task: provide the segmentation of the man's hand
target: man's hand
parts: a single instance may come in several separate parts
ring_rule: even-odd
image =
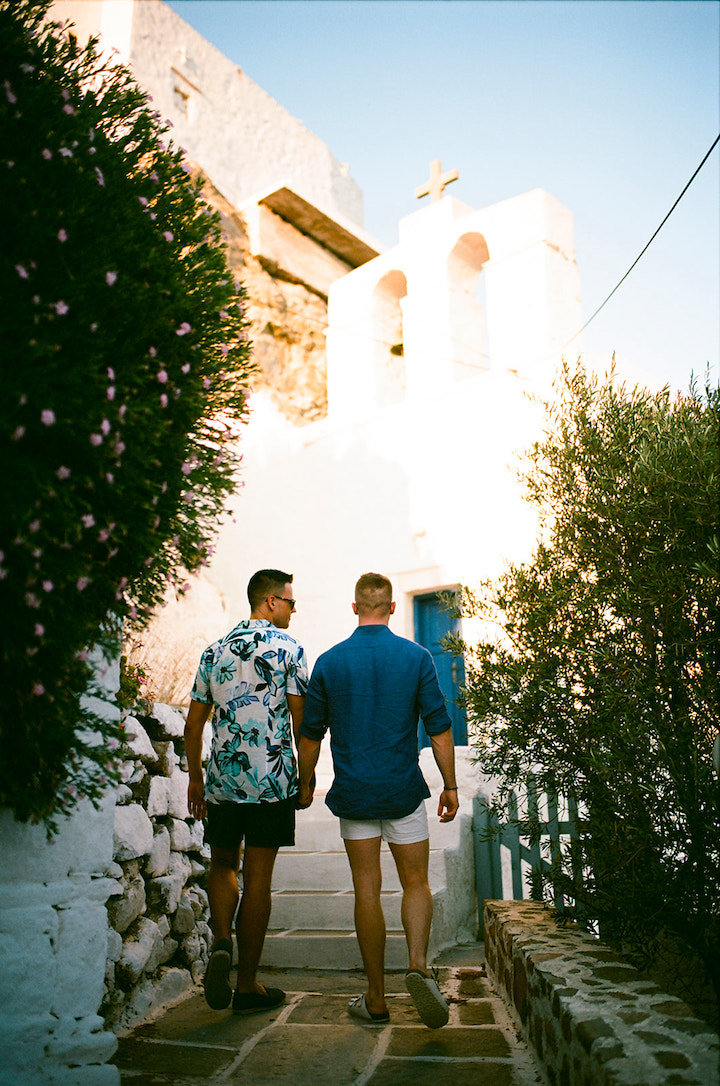
[[[447,790],[444,789],[440,796],[437,813],[442,823],[446,823],[452,821],[456,816],[459,806],[459,802],[457,789]]]
[[[297,798],[297,809],[302,810],[309,808],[313,801],[316,782],[316,776],[314,771],[308,785],[303,787],[301,783]]]
[[[200,820],[206,817],[207,811],[207,807],[204,795],[204,785],[202,780],[190,780],[188,788],[188,809],[191,817]]]

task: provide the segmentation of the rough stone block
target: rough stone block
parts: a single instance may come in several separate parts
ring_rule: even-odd
[[[152,846],[145,864],[145,873],[149,878],[158,877],[167,873],[171,854],[171,839],[170,834],[165,826],[156,826]]]
[[[193,910],[191,901],[187,893],[183,892],[180,897],[177,909],[175,911],[172,924],[174,931],[180,934],[187,934],[195,930],[195,914]]]
[[[185,881],[181,874],[168,874],[148,881],[146,889],[148,904],[154,912],[174,913],[177,908],[180,899],[180,895]]]
[[[169,706],[160,703],[156,703],[153,708],[152,717],[160,724],[167,735],[172,738],[184,736],[185,720],[183,715],[180,711]]]
[[[50,1011],[55,975],[55,966],[54,944],[57,937],[58,919],[56,911],[47,905],[34,908],[4,910],[0,915],[0,1007],[9,1008],[18,1006],[31,1008],[34,1016]],[[37,976],[44,977],[44,984],[38,989]]]
[[[118,971],[126,982],[135,983],[144,971],[154,971],[158,964],[163,945],[163,940],[156,923],[146,918],[139,918],[130,933],[128,939],[124,942],[122,954],[118,964]]]
[[[153,826],[145,810],[138,803],[116,808],[115,814],[114,855],[115,860],[124,860],[138,857],[148,854],[151,850],[153,842]]]
[[[180,761],[177,755],[172,741],[161,741],[155,740],[153,746],[157,755],[157,761],[160,772],[165,776],[171,777],[174,771],[178,768]]]
[[[150,765],[155,765],[158,761],[158,756],[144,727],[137,718],[130,716],[125,720],[126,742],[133,756]]]
[[[123,933],[145,909],[146,905],[145,881],[138,876],[130,881],[121,897],[110,900],[107,907],[109,922],[116,933]]]
[[[197,851],[202,848],[204,840],[203,823],[194,820],[189,821],[173,818],[170,828],[170,834],[171,846],[173,850],[186,852],[191,851]]]

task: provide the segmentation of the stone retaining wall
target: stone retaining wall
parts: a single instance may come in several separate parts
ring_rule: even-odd
[[[115,813],[113,862],[106,874],[114,880],[108,904],[108,951],[104,997],[101,1011],[110,1027],[117,1031],[125,1030],[181,996],[202,979],[211,941],[207,895],[203,886],[210,851],[204,844],[202,824],[189,817],[187,806],[187,778],[184,750],[184,718],[180,711],[158,704],[141,720],[130,715],[126,720],[128,760],[125,769],[126,783],[119,788]]]
[[[531,901],[485,901],[484,926],[487,967],[511,1010],[517,1015],[523,1033],[536,1052],[551,1086],[713,1086],[720,1081],[720,1038],[680,1000],[663,992],[654,982],[645,979],[615,953],[576,925],[558,926],[545,906]]]

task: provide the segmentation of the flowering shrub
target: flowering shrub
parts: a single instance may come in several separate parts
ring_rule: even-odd
[[[0,174],[5,201],[0,247],[0,331],[3,395],[0,403],[3,515],[0,527],[0,605],[3,615],[1,668],[5,705],[0,722],[3,756],[0,801],[22,819],[52,820],[82,796],[97,800],[116,771],[112,753],[121,737],[120,726],[97,720],[84,693],[91,678],[87,647],[116,637],[122,621],[143,623],[172,583],[181,591],[187,574],[205,561],[238,463],[232,449],[245,412],[249,367],[243,294],[227,270],[218,219],[204,203],[179,151],[167,145],[166,129],[126,70],[100,60],[92,46],[82,49],[67,28],[42,22],[46,3],[0,0]]]
[[[126,654],[120,656],[120,685],[116,695],[116,701],[122,712],[125,713],[134,710],[140,711],[143,715],[147,715],[152,708],[152,701],[148,694],[147,688],[148,678],[146,669],[141,665],[129,663]]]

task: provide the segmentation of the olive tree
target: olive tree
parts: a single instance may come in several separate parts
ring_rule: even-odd
[[[578,841],[545,878],[545,894],[560,893],[574,902],[575,913],[596,922],[602,937],[644,963],[656,960],[664,944],[686,949],[705,962],[716,991],[720,988],[720,804],[712,753],[719,723],[718,666],[720,448],[718,388],[692,386],[682,395],[620,387],[612,374],[601,382],[578,367],[565,366],[556,384],[556,400],[547,406],[547,432],[531,450],[524,474],[528,498],[540,511],[541,535],[530,562],[509,567],[497,582],[461,592],[461,612],[491,624],[478,644],[451,646],[466,655],[466,707],[481,768],[502,779],[495,809],[507,818],[509,793],[533,773],[541,789],[576,797],[584,816]]]

